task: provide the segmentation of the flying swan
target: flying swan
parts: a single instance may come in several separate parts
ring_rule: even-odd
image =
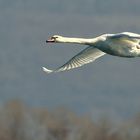
[[[64,37],[57,35],[52,36],[50,39],[46,40],[47,43],[71,43],[87,45],[88,47],[69,60],[69,61],[60,67],[54,70],[50,70],[45,67],[42,67],[43,69],[46,73],[59,72],[76,68],[89,63],[104,55],[104,54],[108,54],[121,57],[133,58],[134,57],[140,57],[140,35],[138,34],[133,33],[129,32],[121,32],[123,33],[111,34],[104,34],[97,37],[88,39],[82,38],[74,38]]]

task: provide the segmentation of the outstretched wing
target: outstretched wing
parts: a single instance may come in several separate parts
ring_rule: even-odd
[[[45,71],[47,73],[55,72],[59,72],[72,69],[76,68],[89,63],[92,62],[96,59],[104,55],[105,53],[96,48],[89,46],[91,47],[88,47],[69,60],[69,61],[62,66],[55,70],[50,70],[44,67],[43,66],[43,71]]]

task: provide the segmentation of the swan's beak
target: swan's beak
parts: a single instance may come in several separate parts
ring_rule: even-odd
[[[46,43],[51,43],[55,42],[55,38],[51,38],[47,40],[46,39]]]

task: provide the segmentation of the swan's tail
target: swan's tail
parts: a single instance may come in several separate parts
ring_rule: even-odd
[[[42,67],[43,71],[49,74],[50,73],[55,72],[52,70],[50,70],[45,67]]]

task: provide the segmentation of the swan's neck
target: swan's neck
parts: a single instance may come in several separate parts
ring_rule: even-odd
[[[58,42],[63,43],[70,43],[79,44],[90,45],[96,43],[98,41],[97,38],[89,39],[79,38],[75,38],[63,37],[63,39],[60,39],[62,40]]]

